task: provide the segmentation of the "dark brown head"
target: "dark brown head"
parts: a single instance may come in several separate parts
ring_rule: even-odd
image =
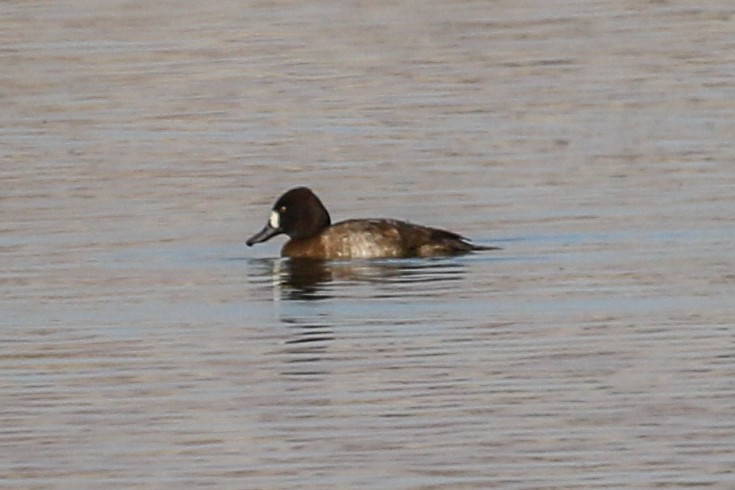
[[[256,243],[264,242],[276,235],[285,234],[292,239],[301,239],[313,236],[330,226],[331,222],[329,214],[323,204],[311,190],[305,187],[298,187],[288,191],[279,198],[273,207],[268,224],[258,233],[246,241],[247,245],[251,246]]]

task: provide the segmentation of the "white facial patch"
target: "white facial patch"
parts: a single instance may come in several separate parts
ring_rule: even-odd
[[[280,226],[280,216],[278,212],[274,210],[273,210],[270,215],[269,222],[269,226],[274,229],[278,229]]]

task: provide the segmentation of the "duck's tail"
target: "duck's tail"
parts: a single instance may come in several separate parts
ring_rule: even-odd
[[[453,253],[463,253],[484,251],[499,250],[502,248],[498,247],[474,244],[467,238],[461,235],[441,229],[434,229],[432,238],[438,242],[442,243]]]
[[[502,250],[502,247],[492,246],[479,245],[471,243],[467,243],[471,246],[471,251],[485,251]]]

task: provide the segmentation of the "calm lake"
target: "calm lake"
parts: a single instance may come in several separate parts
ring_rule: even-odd
[[[0,439],[0,487],[11,489],[444,489],[735,488],[735,4],[729,0],[694,3],[549,0],[346,2],[59,0],[0,3]],[[449,258],[305,263],[278,258],[283,236],[249,249],[244,241],[264,225],[275,198],[297,184],[314,188],[335,219],[389,217],[444,228],[503,249]]]

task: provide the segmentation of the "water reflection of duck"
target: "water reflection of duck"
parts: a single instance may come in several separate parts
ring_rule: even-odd
[[[288,191],[279,198],[273,207],[268,223],[262,230],[247,241],[248,246],[265,241],[279,234],[287,234],[290,239],[283,247],[281,255],[285,257],[327,260],[332,259],[425,257],[462,254],[482,250],[492,250],[498,248],[475,245],[461,235],[448,231],[391,219],[356,219],[343,221],[332,225],[330,217],[324,205],[312,191],[305,187],[298,187]]]
[[[461,279],[465,268],[463,263],[443,259],[425,260],[394,260],[326,261],[307,259],[286,259],[273,262],[273,274],[286,297],[292,299],[305,299],[309,300],[330,298],[336,290],[329,285],[333,283],[371,284],[380,285],[383,294],[403,295],[408,290],[414,288],[416,283],[440,283],[446,286],[448,282]]]

